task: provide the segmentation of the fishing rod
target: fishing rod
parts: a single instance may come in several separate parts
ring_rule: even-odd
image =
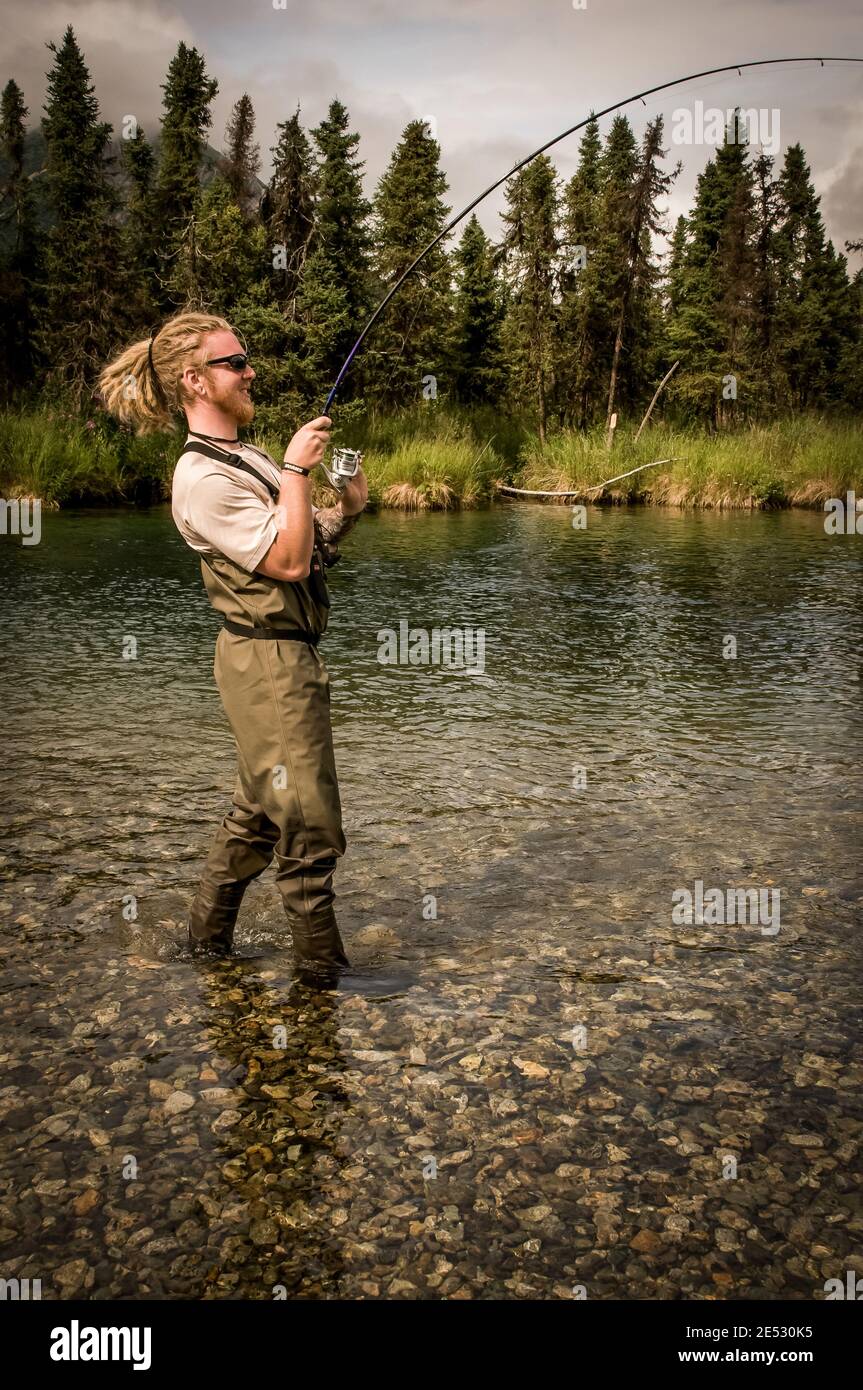
[[[824,57],[813,56],[778,58],[729,64],[697,72],[645,89],[590,115],[557,135],[528,155],[476,197],[461,211],[421,250],[378,305],[366,323],[344,362],[330,391],[322,413],[328,416],[337,393],[358,351],[369,333],[395,295],[424,259],[476,206],[538,156],[587,125],[633,102],[655,94],[686,83],[718,74],[735,71],[741,76],[743,69],[802,62],[837,63],[863,63],[863,57]],[[357,471],[361,457],[358,451],[342,449],[334,451],[331,468],[325,470],[333,483],[340,488]]]

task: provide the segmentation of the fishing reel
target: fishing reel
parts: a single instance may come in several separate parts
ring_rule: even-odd
[[[328,467],[325,463],[320,465],[330,484],[338,493],[342,492],[350,480],[356,476],[361,465],[363,456],[360,451],[342,447],[333,449],[332,456]]]

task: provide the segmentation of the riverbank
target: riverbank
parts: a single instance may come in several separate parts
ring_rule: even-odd
[[[853,490],[863,496],[863,421],[834,421],[804,417],[721,435],[660,425],[647,429],[638,441],[621,429],[610,452],[601,428],[585,434],[566,431],[552,436],[545,445],[516,424],[486,410],[448,413],[437,408],[388,419],[360,421],[343,441],[364,447],[371,507],[415,511],[481,506],[496,496],[502,483],[529,490],[567,493],[566,501],[607,502],[717,509],[822,506],[825,500]],[[5,412],[0,423],[0,491],[3,497],[39,497],[48,509],[85,504],[150,504],[167,499],[182,435],[137,438],[106,424],[103,419],[83,420],[43,410],[24,414]],[[658,460],[669,460],[600,490],[603,480]],[[280,442],[264,436],[257,441],[279,457]]]

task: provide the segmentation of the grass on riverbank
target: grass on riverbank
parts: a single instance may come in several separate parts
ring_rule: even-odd
[[[136,437],[97,418],[91,423],[46,410],[27,413],[5,412],[0,419],[0,493],[5,497],[40,497],[47,508],[87,503],[158,502],[169,498],[172,475],[185,434]],[[481,417],[470,426],[462,419],[427,415],[381,421],[377,430],[364,421],[344,442],[364,448],[371,504],[411,510],[438,509],[475,505],[491,495],[494,481],[507,467],[488,436],[482,439]],[[257,441],[279,459],[285,447],[278,440],[263,438]],[[321,487],[321,501],[329,490]]]
[[[602,428],[585,435],[566,432],[552,436],[544,447],[517,424],[486,410],[456,412],[437,407],[400,416],[359,421],[336,441],[363,448],[372,505],[417,510],[474,506],[493,496],[497,480],[528,489],[575,492],[586,500],[615,500],[698,507],[820,506],[824,499],[853,489],[863,496],[863,421],[830,421],[804,417],[722,435],[657,426],[646,430],[637,444],[621,429],[609,454]],[[40,409],[29,413],[5,412],[0,420],[0,495],[41,497],[46,507],[94,503],[153,502],[167,499],[183,434],[138,438],[107,424],[101,416],[90,422]],[[592,490],[603,479],[658,459],[675,461],[634,475],[600,494]],[[259,440],[279,458],[283,444],[277,439]]]
[[[519,451],[528,434],[522,424],[505,418],[488,406],[472,410],[431,403],[384,417],[372,413],[342,426],[337,410],[334,414],[334,442],[363,450],[371,506],[413,511],[442,510],[476,506],[494,495],[495,482],[518,468]],[[277,458],[278,441],[271,440],[266,445]]]
[[[832,422],[810,418],[799,418],[722,435],[659,427],[644,432],[636,445],[631,436],[618,434],[610,454],[606,447],[604,429],[586,435],[564,434],[552,438],[543,449],[535,441],[525,449],[524,464],[516,485],[528,489],[575,490],[584,501],[602,497],[664,505],[718,508],[755,508],[790,505],[819,506],[826,497],[842,496],[849,487],[863,493],[863,422]],[[604,479],[662,458],[673,462],[620,481],[600,495],[593,488]]]
[[[171,475],[183,440],[181,434],[140,437],[71,416],[44,410],[25,413],[6,411],[0,417],[0,490],[5,498],[40,497],[44,507],[53,508],[80,503],[109,503],[162,500],[169,492]]]
[[[421,433],[413,433],[401,438],[393,435],[384,449],[379,443],[365,450],[363,467],[368,479],[370,500],[373,505],[410,511],[441,510],[475,506],[493,495],[494,481],[504,472],[504,464],[490,437],[482,443],[468,430],[450,422],[436,437],[426,437]]]

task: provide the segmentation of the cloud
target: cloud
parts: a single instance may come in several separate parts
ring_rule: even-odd
[[[41,121],[47,75],[53,60],[45,45],[50,41],[59,42],[71,23],[92,77],[103,117],[118,126],[124,114],[134,114],[147,129],[154,126],[161,104],[161,87],[169,61],[180,40],[192,41],[190,26],[170,6],[140,0],[50,0],[42,5],[22,0],[7,0],[4,6],[5,80],[12,75],[20,85],[30,108],[30,124]]]
[[[179,40],[196,45],[219,84],[210,139],[219,145],[232,104],[247,90],[255,105],[264,177],[277,126],[300,105],[305,127],[317,124],[335,95],[345,103],[360,137],[370,195],[408,120],[434,113],[450,188],[447,200],[458,209],[522,157],[561,129],[629,93],[692,70],[788,51],[850,53],[858,46],[859,0],[761,0],[725,0],[722,6],[691,0],[657,0],[638,8],[629,0],[587,0],[587,9],[575,10],[568,0],[427,0],[417,7],[393,0],[289,0],[284,12],[264,0],[58,0],[41,5],[8,0],[6,33],[13,37],[6,70],[22,84],[35,121],[40,116],[49,57],[43,45],[73,23],[94,78],[104,117],[116,126],[130,113],[152,134],[161,109],[161,83]],[[780,107],[782,143],[803,142],[819,189],[831,188],[824,207],[831,235],[845,238],[853,214],[855,157],[852,136],[863,90],[863,68],[809,66],[730,73],[677,88],[626,109],[638,133],[657,111],[670,112],[698,98],[710,105]],[[672,215],[686,209],[709,150],[670,148],[669,165],[680,153],[686,167],[672,194]],[[577,134],[550,152],[564,178],[576,167]],[[500,194],[477,210],[487,229],[496,235]]]
[[[822,211],[838,250],[844,251],[844,241],[863,241],[863,143],[854,150],[830,184],[822,198]],[[862,262],[858,253],[851,258],[854,268]]]

